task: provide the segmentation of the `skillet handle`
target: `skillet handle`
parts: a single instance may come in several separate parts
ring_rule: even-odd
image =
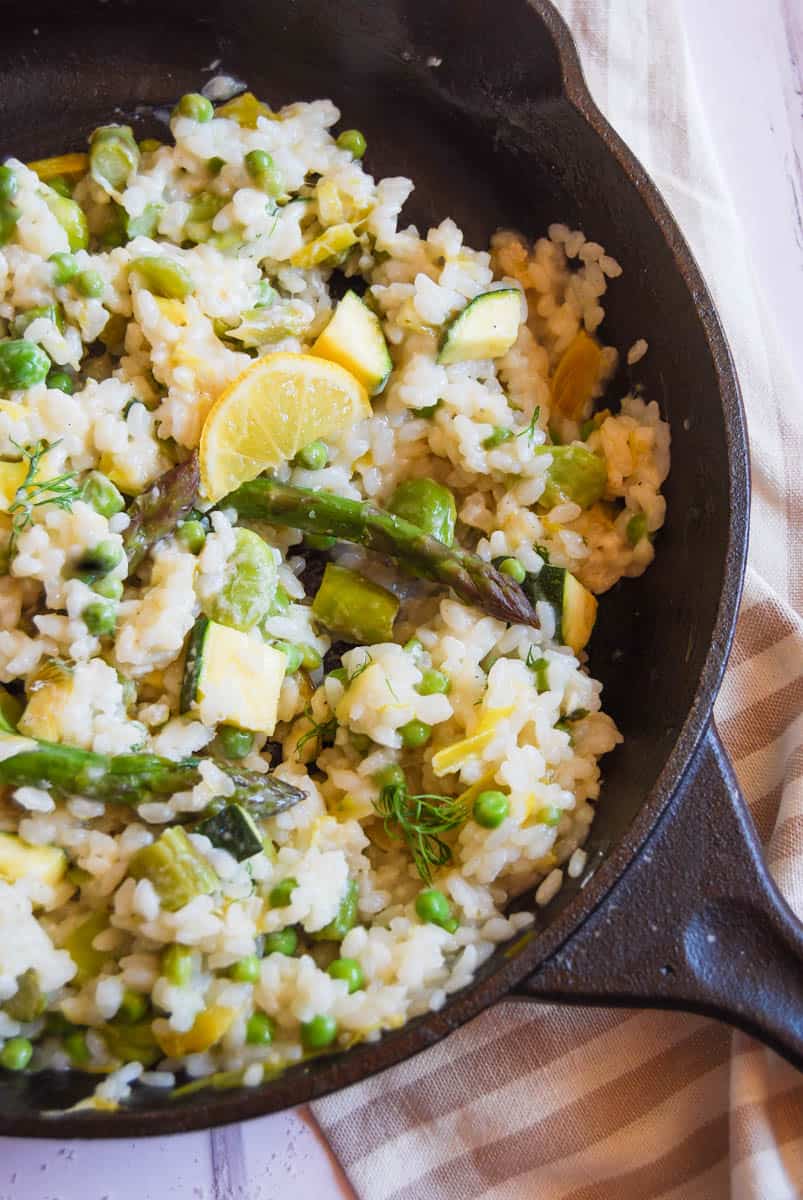
[[[765,867],[757,835],[726,754],[712,724],[684,778],[674,801],[633,865],[575,935],[518,988],[518,995],[566,1003],[647,1007],[693,1011],[724,1020],[766,1043],[803,1070],[803,927],[783,899]]]

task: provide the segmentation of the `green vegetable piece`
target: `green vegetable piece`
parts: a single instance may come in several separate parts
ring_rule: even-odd
[[[164,256],[143,256],[132,261],[130,268],[140,275],[144,287],[158,297],[183,300],[194,291],[193,282],[187,270],[179,263]]]
[[[327,925],[311,934],[314,941],[341,941],[357,922],[358,910],[359,888],[356,880],[348,880],[346,890],[336,915]]]
[[[14,234],[18,222],[22,214],[20,209],[12,203],[6,201],[0,203],[0,247],[8,243]]]
[[[563,814],[563,810],[553,806],[545,806],[535,812],[535,819],[536,823],[545,824],[549,826],[556,826],[559,822]]]
[[[70,198],[72,194],[72,190],[68,181],[64,176],[59,175],[51,177],[48,181],[48,186],[59,195],[66,198]]]
[[[0,1051],[0,1064],[5,1070],[17,1072],[25,1069],[30,1063],[33,1052],[33,1047],[31,1041],[24,1037],[17,1036],[7,1040]]]
[[[147,138],[139,140],[138,144],[141,153],[154,153],[162,147],[163,143],[157,139],[153,138]]]
[[[79,264],[73,254],[65,252],[56,252],[49,257],[48,262],[53,265],[53,281],[56,286],[61,286],[71,281],[79,271]]]
[[[119,125],[108,125],[97,128],[91,136],[89,152],[91,176],[106,192],[118,192],[124,190],[131,176],[139,168],[140,152],[130,127]]]
[[[337,1024],[334,1016],[321,1014],[315,1016],[310,1020],[301,1024],[301,1041],[305,1049],[309,1051],[315,1051],[324,1049],[333,1043],[337,1035]]]
[[[123,560],[123,552],[119,543],[110,539],[105,539],[83,553],[76,563],[76,575],[86,582],[91,583],[96,579],[106,575],[116,567]]]
[[[452,916],[450,904],[443,892],[435,888],[427,888],[418,893],[415,903],[415,911],[423,922],[437,925],[452,933],[458,928],[459,922]]]
[[[254,739],[252,732],[238,729],[232,726],[223,726],[218,731],[218,737],[224,758],[237,760],[245,757],[252,751]]]
[[[163,907],[169,911],[177,911],[198,895],[210,894],[219,883],[217,875],[195,848],[182,827],[174,826],[165,830],[155,842],[137,851],[131,858],[128,868],[129,875],[136,879],[148,878],[159,896]]]
[[[283,186],[281,176],[271,156],[267,151],[260,149],[253,149],[245,155],[245,166],[248,173],[256,185],[272,197],[277,197],[283,192]]]
[[[64,1049],[68,1055],[74,1067],[79,1068],[87,1066],[91,1058],[84,1031],[76,1029],[66,1035],[63,1040]]]
[[[87,298],[99,298],[103,295],[105,288],[105,284],[101,275],[96,270],[82,270],[73,278],[73,285],[79,294]]]
[[[93,943],[96,937],[108,928],[109,916],[106,911],[97,911],[71,931],[65,940],[63,945],[77,966],[76,982],[81,985],[88,979],[99,974],[105,963],[113,957],[110,951],[102,951],[94,948]]]
[[[200,481],[198,454],[194,454],[185,462],[177,465],[158,477],[152,485],[132,502],[128,512],[130,522],[124,534],[124,547],[131,572],[137,567],[152,546],[162,538],[170,535],[192,509],[197,497]]]
[[[312,671],[318,669],[322,663],[322,659],[318,650],[314,647],[305,643],[300,648],[302,657],[301,664],[305,670]]]
[[[89,243],[89,230],[86,216],[79,204],[71,198],[60,195],[49,187],[43,187],[42,196],[50,212],[67,235],[69,250],[73,252],[86,249]]]
[[[214,218],[227,202],[225,197],[207,191],[199,193],[191,200],[189,214],[184,227],[184,233],[187,239],[199,243],[206,242],[212,234]]]
[[[295,954],[298,944],[298,935],[294,927],[288,927],[280,931],[276,931],[265,935],[263,946],[263,954],[279,953],[289,957]]]
[[[212,104],[206,97],[199,93],[187,93],[181,97],[173,112],[174,117],[179,116],[188,118],[200,123],[206,123],[214,117],[214,108]]]
[[[274,647],[284,653],[287,660],[285,668],[285,674],[290,675],[295,674],[301,667],[304,655],[301,647],[281,640],[273,640]]]
[[[249,955],[231,965],[228,969],[228,976],[236,982],[247,983],[256,983],[260,976],[260,961],[256,954]]]
[[[20,338],[24,336],[25,332],[34,321],[41,318],[49,320],[63,333],[64,327],[64,319],[60,304],[48,304],[29,309],[15,317],[11,326],[11,331],[15,337]]]
[[[117,614],[116,605],[107,601],[97,601],[89,604],[82,611],[81,616],[87,628],[88,632],[94,636],[108,636],[114,633],[116,626]]]
[[[206,532],[201,522],[196,520],[191,520],[183,523],[178,527],[177,538],[184,548],[191,553],[196,555],[200,553],[204,546],[206,538]]]
[[[275,1034],[276,1025],[273,1019],[265,1013],[255,1012],[247,1019],[245,1038],[248,1045],[267,1045],[271,1043]]]
[[[447,694],[450,690],[451,686],[451,682],[447,675],[440,671],[432,668],[423,671],[421,682],[417,685],[416,690],[420,695]]]
[[[311,549],[319,551],[327,551],[333,547],[337,542],[337,538],[327,535],[320,535],[313,533],[307,533],[304,540],[307,546]]]
[[[424,530],[447,546],[453,545],[456,519],[456,506],[454,497],[450,489],[429,478],[406,480],[396,488],[388,504],[388,510],[404,520]]]
[[[328,966],[327,971],[331,978],[346,981],[349,994],[365,987],[364,973],[358,960],[346,957],[336,959]]]
[[[493,428],[492,433],[485,438],[482,443],[483,447],[487,450],[491,450],[508,441],[514,437],[514,433],[511,429],[497,426]]]
[[[631,517],[626,526],[626,535],[631,546],[635,547],[643,538],[647,536],[647,518],[645,513],[641,512]]]
[[[323,626],[344,638],[359,644],[368,644],[392,641],[393,626],[399,607],[399,600],[389,591],[349,569],[330,563],[326,567],[321,584],[312,604],[313,615]]]
[[[401,726],[398,731],[401,737],[403,747],[410,749],[416,749],[421,747],[427,743],[431,736],[432,730],[431,726],[421,721],[414,719]]]
[[[15,1020],[22,1022],[31,1022],[41,1015],[46,1003],[46,999],[42,993],[38,975],[34,969],[30,968],[17,978],[17,991],[13,996],[4,1002],[3,1006],[8,1016]]]
[[[393,789],[406,787],[406,778],[405,773],[399,765],[391,762],[379,770],[373,777],[381,791],[389,787]]]
[[[225,160],[216,155],[207,160],[207,169],[212,177],[219,175],[225,165]]]
[[[147,204],[140,215],[136,217],[128,216],[125,220],[125,229],[127,237],[130,240],[138,236],[152,238],[156,235],[163,208],[161,204],[152,202]]]
[[[12,733],[16,732],[17,725],[24,709],[24,703],[0,685],[0,732]]]
[[[35,343],[22,339],[0,342],[0,390],[7,392],[19,389],[26,389],[44,381],[51,367],[51,360],[44,350]]]
[[[163,1055],[153,1033],[150,1020],[146,1020],[123,1025],[111,1024],[104,1025],[100,1030],[110,1054],[122,1062],[141,1062],[146,1068],[154,1065]]]
[[[517,558],[510,557],[504,559],[499,565],[499,570],[503,573],[508,575],[518,583],[522,583],[526,578],[526,571],[524,567]]]
[[[46,384],[48,388],[61,391],[68,395],[74,394],[75,386],[74,379],[68,372],[61,370],[51,370],[48,375],[46,380]]]
[[[271,907],[278,908],[288,907],[291,902],[292,893],[298,885],[297,880],[292,877],[288,877],[273,886],[269,893],[269,903]]]
[[[122,580],[106,577],[95,582],[92,586],[94,591],[100,596],[108,600],[118,601],[122,598],[124,587]]]
[[[328,677],[336,680],[341,683],[344,687],[348,685],[349,679],[349,675],[347,669],[344,667],[339,667],[329,672]]]
[[[4,203],[12,201],[16,198],[19,185],[14,170],[9,166],[4,164],[0,166],[0,203]]]
[[[349,740],[351,744],[358,753],[363,756],[370,752],[373,745],[372,739],[368,735],[351,731],[349,733]]]
[[[410,654],[414,659],[420,658],[423,652],[423,645],[419,639],[415,637],[412,637],[404,644],[403,649],[406,653]]]
[[[251,530],[238,527],[235,532],[235,547],[226,564],[226,580],[220,592],[205,604],[204,611],[210,619],[241,631],[248,631],[269,615],[274,598],[278,579],[278,570],[273,552],[264,540]]]
[[[301,450],[297,455],[295,461],[298,466],[310,470],[320,470],[327,466],[328,458],[328,448],[322,440],[315,440]]]
[[[362,132],[356,129],[351,129],[341,132],[336,141],[338,148],[349,152],[354,159],[358,160],[362,158],[366,152],[367,146],[366,140]]]
[[[536,679],[536,686],[538,694],[543,694],[549,690],[548,672],[549,664],[548,660],[542,657],[532,660],[529,654],[526,665],[535,673]]]
[[[473,808],[473,815],[475,822],[484,828],[492,829],[498,827],[505,819],[509,812],[509,798],[499,790],[488,790],[482,792],[476,797]]]
[[[228,851],[238,861],[245,861],[264,849],[263,836],[250,815],[238,804],[225,804],[219,812],[215,812],[199,824],[196,831],[207,837],[214,846]]]
[[[552,462],[547,472],[547,484],[538,502],[541,507],[550,508],[569,500],[585,510],[602,497],[607,483],[607,467],[604,460],[579,442],[561,446],[556,445],[537,447],[536,454],[552,454]]]
[[[125,502],[120,492],[108,477],[98,471],[92,471],[86,478],[82,487],[81,498],[102,516],[109,517],[125,509]]]
[[[162,975],[175,986],[183,987],[189,984],[193,976],[194,954],[191,947],[177,943],[168,946],[162,951],[160,969]]]
[[[141,1021],[149,1009],[149,1002],[146,996],[129,988],[125,988],[122,1001],[115,1016],[116,1021],[125,1024],[132,1025]]]

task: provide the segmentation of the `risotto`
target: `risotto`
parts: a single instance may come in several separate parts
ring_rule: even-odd
[[[182,97],[170,120],[171,144],[137,140],[125,125],[95,130],[87,153],[0,167],[0,1062],[4,1070],[78,1069],[100,1076],[91,1104],[115,1105],[141,1084],[178,1089],[206,1080],[254,1085],[310,1055],[341,1050],[442,1006],[496,948],[534,923],[532,912],[507,912],[511,898],[534,892],[536,910],[585,869],[584,846],[600,791],[599,758],[622,740],[585,665],[598,594],[648,567],[663,519],[670,430],[640,390],[610,396],[618,350],[605,344],[603,297],[621,268],[602,246],[558,223],[533,243],[510,231],[474,251],[450,218],[424,232],[399,222],[413,182],[367,174],[360,131],[330,132],[340,117],[330,100],[293,104],[275,112],[246,92],[215,108],[202,94]],[[628,351],[633,364],[648,350],[642,340]]]

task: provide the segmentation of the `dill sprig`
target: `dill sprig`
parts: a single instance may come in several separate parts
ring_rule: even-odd
[[[65,511],[71,511],[73,503],[80,495],[81,488],[75,481],[77,472],[67,472],[49,479],[37,480],[36,476],[42,459],[47,452],[57,446],[59,442],[49,443],[43,439],[38,441],[31,451],[12,441],[27,464],[26,475],[16,493],[15,498],[8,511],[12,518],[11,547],[12,551],[18,537],[32,522],[34,509],[44,505],[51,504]]]
[[[382,819],[385,831],[390,838],[404,841],[410,852],[419,875],[426,883],[430,883],[433,871],[452,862],[452,849],[441,835],[461,825],[467,819],[468,811],[465,805],[453,797],[429,794],[411,795],[404,783],[386,785],[381,791],[373,806]]]
[[[324,745],[333,741],[337,731],[338,723],[334,715],[325,721],[319,722],[314,716],[310,702],[304,708],[304,715],[311,724],[311,728],[296,741],[296,756],[300,755],[302,749],[311,739],[318,739],[318,750],[322,749]]]
[[[537,427],[537,423],[540,416],[540,405],[537,405],[535,408],[528,426],[524,429],[518,432],[515,436],[518,438],[526,435],[529,443],[531,443],[535,434]]]

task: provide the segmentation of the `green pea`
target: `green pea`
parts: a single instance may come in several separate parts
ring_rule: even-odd
[[[194,520],[189,520],[182,523],[177,530],[177,538],[186,550],[196,555],[202,550],[206,539],[206,532],[201,522]]]
[[[0,390],[7,391],[19,389],[26,389],[44,381],[51,367],[51,360],[44,350],[36,344],[25,339],[16,339],[0,343]]]
[[[266,934],[264,940],[264,954],[278,953],[291,957],[296,951],[298,944],[298,936],[296,930],[292,927],[288,927],[282,930]]]
[[[48,388],[61,391],[68,395],[72,395],[75,389],[74,381],[72,377],[68,372],[61,370],[51,370],[47,377],[46,382]]]
[[[337,1024],[333,1016],[321,1014],[301,1024],[301,1037],[302,1045],[309,1051],[324,1049],[333,1043],[337,1035]]]
[[[309,470],[321,470],[328,464],[328,448],[322,440],[315,440],[301,450],[297,455],[295,460],[297,465]]]
[[[406,775],[402,768],[396,763],[390,763],[380,769],[373,777],[374,780],[380,789],[402,787],[406,785]]]
[[[300,648],[302,655],[302,666],[307,670],[314,670],[320,667],[322,662],[321,656],[316,648],[308,644],[302,644]]]
[[[12,201],[16,198],[18,191],[18,182],[14,170],[7,165],[0,165],[0,202],[8,202]]]
[[[185,986],[190,983],[193,973],[193,952],[190,947],[180,944],[172,944],[164,949],[161,956],[160,970],[162,975],[172,984],[176,986]]]
[[[366,152],[367,146],[366,140],[362,132],[356,129],[351,129],[341,132],[336,141],[338,148],[349,152],[353,158],[358,160],[362,158]]]
[[[185,299],[194,289],[192,279],[184,267],[178,262],[163,256],[146,256],[134,260],[130,265],[131,269],[137,271],[142,278],[144,287],[158,297],[176,299]]]
[[[485,828],[492,829],[498,827],[507,817],[509,810],[509,798],[499,790],[488,790],[482,792],[476,797],[473,808],[473,816],[476,823]]]
[[[159,149],[160,149],[163,143],[157,139],[151,138],[147,138],[139,141],[138,146],[142,154],[143,153],[153,153]]]
[[[0,1066],[9,1071],[22,1071],[28,1066],[32,1058],[33,1048],[31,1041],[24,1037],[14,1037],[6,1041],[0,1053]]]
[[[214,107],[208,99],[199,93],[187,93],[181,97],[173,112],[173,116],[180,116],[188,118],[200,123],[206,123],[214,117]]]
[[[109,517],[125,509],[125,502],[120,492],[108,477],[98,471],[92,471],[87,477],[82,487],[81,498],[102,516]]]
[[[290,904],[293,891],[298,887],[298,883],[296,879],[292,877],[287,877],[272,888],[269,894],[269,903],[271,907],[278,908],[286,907]]]
[[[490,450],[513,438],[513,434],[512,430],[502,427],[494,427],[491,433],[482,442],[483,448]]]
[[[418,638],[412,637],[403,646],[403,650],[415,658],[418,658],[423,652],[424,646]]]
[[[95,636],[107,636],[113,634],[116,626],[117,614],[116,605],[107,601],[99,601],[91,603],[84,608],[81,615],[89,633]]]
[[[545,806],[535,812],[535,819],[536,823],[543,824],[554,827],[558,824],[563,814],[563,810],[554,806]]]
[[[432,479],[420,478],[403,482],[395,490],[389,501],[388,508],[390,512],[418,527],[448,546],[453,544],[456,519],[456,506],[454,497],[450,489]]]
[[[140,158],[140,152],[130,127],[119,125],[108,125],[97,128],[91,136],[89,154],[91,176],[106,191],[120,191],[124,189],[130,176],[138,169]]]
[[[431,735],[432,731],[431,726],[421,721],[413,719],[399,728],[398,731],[401,737],[403,746],[409,749],[416,749],[421,747],[427,743]]]
[[[76,576],[89,583],[108,574],[122,561],[123,555],[122,547],[118,542],[111,539],[104,539],[91,548],[84,551],[76,564]]]
[[[523,583],[526,578],[526,571],[524,567],[517,558],[509,557],[502,560],[499,566],[499,570],[513,579],[516,583]]]
[[[61,286],[72,280],[79,270],[78,261],[72,253],[64,252],[56,252],[49,257],[48,262],[53,265],[53,281],[56,286]]]
[[[283,189],[281,177],[271,156],[267,151],[260,149],[255,149],[246,153],[244,161],[246,170],[258,187],[273,197],[280,195]]]
[[[451,685],[451,680],[442,672],[434,668],[430,668],[423,671],[421,682],[417,685],[416,690],[420,695],[442,694],[446,694],[450,691]]]
[[[245,1036],[247,1044],[254,1045],[267,1045],[271,1043],[275,1035],[276,1026],[274,1020],[269,1016],[261,1012],[255,1012],[247,1019]]]
[[[230,966],[228,970],[229,978],[237,982],[246,983],[254,983],[260,978],[260,959],[255,955],[249,955]]]
[[[0,246],[5,245],[13,236],[18,222],[22,214],[19,208],[7,201],[0,202]]]
[[[418,893],[415,903],[415,910],[420,919],[426,923],[431,923],[439,926],[452,933],[458,928],[459,922],[451,915],[451,907],[444,893],[435,888],[427,888]]]
[[[337,540],[334,536],[306,533],[304,539],[306,546],[311,549],[321,551],[325,551],[330,549],[336,544]]]
[[[335,959],[327,969],[327,973],[334,979],[338,979],[346,982],[350,994],[365,987],[364,974],[361,965],[356,959],[346,957]]]
[[[89,230],[86,216],[79,204],[70,198],[61,195],[47,187],[42,190],[42,197],[50,211],[67,236],[69,250],[73,252],[87,248],[89,241]]]
[[[148,1011],[149,1007],[149,1002],[146,996],[129,988],[125,988],[122,1000],[115,1019],[123,1024],[133,1024],[143,1019]]]
[[[87,1045],[85,1033],[80,1030],[76,1030],[66,1035],[63,1040],[64,1049],[70,1058],[74,1066],[79,1067],[85,1066],[89,1063],[91,1055]]]
[[[191,201],[189,214],[184,229],[185,234],[188,239],[195,242],[206,242],[213,232],[213,219],[226,203],[226,198],[211,192],[205,191],[197,194]]]
[[[279,640],[277,640],[272,643],[275,648],[283,653],[286,658],[285,675],[293,675],[298,671],[302,664],[303,655],[301,647],[294,644]]]
[[[105,289],[105,284],[101,275],[96,270],[82,270],[74,277],[73,284],[80,295],[89,298],[101,298]]]
[[[213,156],[206,162],[207,169],[212,177],[219,175],[225,165],[225,160],[224,160],[218,156]]]
[[[634,515],[628,522],[626,528],[627,537],[630,545],[635,547],[647,534],[647,520],[646,515],[642,512]]]
[[[59,195],[66,198],[71,198],[72,194],[72,190],[68,181],[64,176],[54,176],[48,180],[48,186]]]
[[[216,622],[246,632],[265,619],[269,614],[276,590],[278,574],[274,553],[264,540],[251,530],[238,527],[235,532],[235,546],[226,563],[224,585],[204,606],[205,615]]]
[[[373,744],[372,739],[367,735],[362,733],[350,732],[348,736],[351,744],[360,755],[364,756],[371,751]]]
[[[224,758],[235,760],[242,759],[252,751],[254,740],[253,733],[230,726],[222,726],[218,731],[218,738]]]
[[[92,586],[94,591],[100,596],[108,600],[119,601],[122,597],[124,589],[123,581],[116,578],[112,578],[107,576],[96,581]]]

